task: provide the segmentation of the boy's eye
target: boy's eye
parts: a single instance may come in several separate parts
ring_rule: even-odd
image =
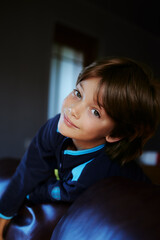
[[[74,89],[74,95],[79,98],[81,98],[81,96],[80,92],[76,89]]]
[[[100,118],[100,114],[99,113],[96,109],[92,109],[91,111],[93,115],[99,118]]]

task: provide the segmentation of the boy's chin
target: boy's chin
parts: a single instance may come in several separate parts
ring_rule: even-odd
[[[67,132],[65,129],[64,123],[60,120],[59,119],[57,130],[59,133],[66,137],[68,137]]]

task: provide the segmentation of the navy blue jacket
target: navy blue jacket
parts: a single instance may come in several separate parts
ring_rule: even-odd
[[[26,197],[34,203],[39,203],[59,201],[66,201],[70,202],[75,200],[80,193],[98,180],[112,176],[121,176],[139,181],[143,181],[147,180],[141,169],[134,161],[123,166],[119,163],[109,159],[105,151],[106,145],[101,145],[91,149],[72,151],[74,150],[66,150],[70,143],[71,139],[63,136],[58,131],[57,126],[60,114],[49,120],[42,126],[33,139],[28,149],[22,159],[5,192],[0,200],[0,217],[6,218],[10,218],[16,214]]]

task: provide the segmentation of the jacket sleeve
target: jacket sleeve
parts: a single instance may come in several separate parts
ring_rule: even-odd
[[[45,202],[49,203],[57,201],[63,201],[70,202],[74,201],[79,194],[85,189],[85,186],[81,184],[79,183],[81,182],[77,182],[70,180],[64,180],[66,181],[56,180],[56,178],[54,176],[43,183],[38,185],[31,193],[27,195],[27,199],[33,203],[36,204],[45,203]]]
[[[139,167],[133,163],[126,166],[125,167],[118,164],[114,163],[107,158],[101,158],[91,159],[91,160],[75,167],[68,172],[68,174],[58,180],[58,181],[53,178],[49,179],[46,183],[38,186],[35,190],[30,196],[30,200],[35,203],[39,203],[43,202],[47,196],[47,202],[62,201],[73,202],[82,192],[96,182],[102,179],[115,176],[119,176],[131,179],[135,181],[147,181],[146,177]]]
[[[28,149],[25,153],[15,173],[12,177],[10,182],[0,200],[0,217],[7,218],[12,218],[18,211],[27,194],[31,192],[39,183],[47,179],[51,176],[51,168],[56,166],[56,163],[54,154],[55,148],[55,143],[54,134],[57,128],[57,118],[53,118],[55,119],[48,120],[47,123],[42,126],[33,139]]]
[[[55,180],[55,178],[51,178],[46,182],[44,184],[40,184],[29,196],[29,198],[34,204],[45,202],[45,199],[47,199],[47,202],[64,201],[71,202],[75,200],[83,191],[95,182],[100,179],[101,175],[100,174],[96,174],[97,164],[94,163],[94,159],[93,159],[76,167],[72,169],[62,178],[58,180]]]

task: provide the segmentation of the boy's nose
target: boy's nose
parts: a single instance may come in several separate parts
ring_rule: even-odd
[[[71,115],[78,119],[79,118],[82,111],[82,106],[79,104],[72,104],[70,108]]]

